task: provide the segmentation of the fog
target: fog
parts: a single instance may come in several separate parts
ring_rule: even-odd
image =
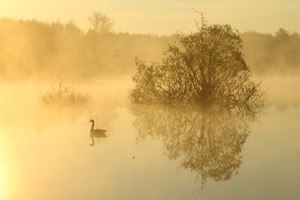
[[[58,22],[44,23],[33,20],[29,21],[1,19],[0,24],[1,29],[0,34],[1,53],[0,62],[1,75],[2,79],[17,80],[22,80],[35,79],[42,80],[46,79],[50,80],[59,77],[78,80],[111,76],[117,76],[126,74],[131,75],[135,71],[134,62],[134,58],[139,57],[150,61],[157,61],[161,59],[163,51],[166,50],[167,46],[173,39],[172,37],[161,37],[146,35],[133,35],[126,33],[104,33],[100,35],[92,30],[84,32],[72,21],[66,24]]]
[[[243,114],[222,112],[218,110],[208,114],[201,111],[168,109],[164,110],[154,107],[136,110],[132,108],[129,95],[134,85],[132,77],[136,72],[135,58],[143,59],[147,62],[161,62],[169,45],[176,41],[176,35],[164,36],[109,32],[99,34],[93,30],[83,31],[73,20],[68,23],[15,20],[2,18],[0,22],[0,191],[0,199],[178,199],[196,199],[200,197],[212,199],[231,199],[232,195],[239,199],[253,199],[248,193],[249,187],[255,187],[258,197],[269,199],[280,199],[290,192],[295,198],[300,196],[295,187],[299,184],[299,148],[289,146],[299,140],[297,123],[295,119],[299,119],[300,96],[299,92],[300,78],[300,35],[281,29],[273,34],[250,32],[241,33],[246,61],[252,71],[253,79],[260,82],[264,95],[266,107],[260,115],[250,120]],[[94,119],[96,128],[107,129],[107,138],[95,138],[95,146],[91,146],[89,119]],[[283,185],[291,185],[291,187],[279,187],[273,179],[282,171],[286,172],[287,178],[279,175]],[[205,135],[201,145],[197,142],[199,131]],[[263,185],[259,182],[268,183],[267,192],[262,191]],[[286,139],[279,150],[273,146]],[[292,139],[288,140],[284,132],[289,132]],[[282,160],[278,159],[270,150],[281,156]],[[208,156],[199,161],[200,156]],[[237,192],[236,187],[244,187]],[[269,163],[277,163],[276,167]],[[261,164],[264,160],[268,164]]]
[[[71,21],[64,25],[60,21],[48,23],[32,20],[28,21],[5,19],[0,19],[0,25],[1,29],[0,34],[1,53],[0,62],[1,77],[11,80],[20,79],[49,79],[60,76],[77,79],[82,79],[96,77],[105,77],[113,75],[132,75],[135,71],[134,58],[139,58],[154,62],[162,60],[163,52],[167,50],[168,44],[172,44],[175,40],[175,36],[139,35],[135,34],[110,32],[98,34],[92,30],[85,32],[78,27],[75,22]],[[251,32],[241,33],[244,49],[245,58],[253,70],[255,74],[263,75],[278,74],[287,74],[298,72],[299,64],[299,50],[300,36],[296,33],[290,33],[284,29],[280,29],[272,35],[263,33]]]
[[[2,18],[0,22],[0,80],[2,85],[9,86],[11,82],[35,86],[38,82],[39,87],[44,84],[44,88],[40,88],[41,93],[46,91],[63,79],[68,83],[76,86],[87,85],[92,81],[98,81],[120,79],[130,82],[132,77],[136,72],[135,57],[150,62],[160,62],[169,44],[173,44],[176,40],[176,36],[162,36],[109,32],[99,34],[91,29],[87,31],[81,30],[73,20],[63,25],[60,21],[52,22],[40,22],[36,20],[17,20]],[[267,104],[283,107],[290,105],[297,106],[299,98],[296,91],[299,78],[300,38],[299,33],[291,33],[282,28],[273,34],[258,33],[254,31],[241,33],[241,37],[243,41],[243,49],[245,58],[255,78],[260,81],[267,97]],[[93,92],[82,89],[87,96]]]
[[[273,34],[268,34],[258,33],[254,31],[242,33],[241,36],[244,46],[244,53],[248,64],[252,67],[255,74],[268,76],[275,74],[279,76],[286,75],[294,75],[295,73],[299,73],[299,55],[300,35],[295,32],[293,33],[289,32],[283,28],[281,28]]]

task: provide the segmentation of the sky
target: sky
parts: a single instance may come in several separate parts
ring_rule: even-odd
[[[300,32],[300,0],[142,0],[67,0],[0,0],[0,17],[5,17],[15,19],[34,19],[49,22],[59,20],[64,23],[72,20],[80,27],[86,31],[88,28],[88,17],[92,12],[98,11],[102,12],[114,20],[114,31],[119,32],[142,33],[148,34],[169,35],[178,32],[190,32],[195,30],[195,20],[199,19],[199,15],[193,9],[203,12],[209,24],[230,24],[241,32],[250,31],[273,33],[281,27],[286,29],[291,32],[295,31]]]

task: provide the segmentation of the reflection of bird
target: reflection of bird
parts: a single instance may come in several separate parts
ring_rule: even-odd
[[[95,122],[93,119],[89,121],[93,123],[92,124],[90,131],[90,136],[92,140],[92,144],[89,145],[94,146],[95,142],[94,144],[94,138],[100,138],[107,137],[105,133],[106,133],[107,130],[99,129],[94,129],[94,126]]]

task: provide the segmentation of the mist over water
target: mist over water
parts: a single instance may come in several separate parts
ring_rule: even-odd
[[[283,197],[288,191],[295,196],[299,195],[295,187],[279,188],[273,183],[274,175],[284,170],[285,177],[279,176],[283,183],[297,185],[299,159],[296,155],[299,150],[294,143],[298,140],[299,125],[297,125],[300,115],[298,104],[293,103],[298,99],[291,87],[287,90],[280,90],[281,86],[295,85],[299,79],[281,78],[270,78],[263,87],[268,89],[269,98],[267,111],[252,124],[244,125],[238,123],[241,119],[222,116],[217,112],[209,117],[202,113],[182,111],[176,114],[169,110],[167,114],[157,108],[153,110],[141,109],[143,115],[131,112],[127,93],[133,85],[128,77],[122,79],[91,81],[77,87],[78,91],[90,94],[91,101],[85,105],[70,106],[44,105],[40,98],[44,91],[50,89],[53,84],[30,82],[1,84],[1,136],[1,184],[5,186],[1,193],[4,199],[64,199],[101,198],[114,199],[118,198],[133,199],[144,198],[146,193],[152,198],[164,199],[170,196],[175,199],[187,198],[196,199],[202,196],[217,199],[221,198],[212,191],[229,191],[228,195],[234,195],[244,199],[253,198],[243,193],[238,193],[234,187],[258,187],[257,198],[264,194],[268,199],[270,195],[258,188],[265,187],[257,183],[268,184],[267,191],[272,192],[276,187],[276,192],[272,198]],[[199,131],[204,129],[219,130],[218,133],[211,132],[215,146],[206,149],[190,142],[195,140],[188,135],[195,134],[191,130]],[[97,128],[108,129],[107,138],[96,138],[94,147],[89,146],[91,139],[89,135],[90,119],[95,119]],[[236,138],[243,146],[226,146],[235,144],[227,140],[232,137],[244,137],[243,141]],[[201,157],[201,152],[208,155],[207,160],[193,160]],[[246,131],[235,133],[230,124]],[[237,156],[235,161],[228,161],[230,153]],[[214,160],[224,151],[224,160]],[[233,162],[233,168],[227,168],[224,162]],[[260,174],[264,171],[269,171],[261,181]],[[221,174],[209,170],[216,170],[220,166]],[[207,133],[203,131],[204,137],[208,137]],[[225,129],[232,135],[226,135]],[[142,119],[142,124],[135,124]],[[202,141],[204,146],[210,144]],[[277,147],[280,144],[280,153]],[[283,164],[280,159],[286,160]],[[271,163],[277,163],[274,167]],[[258,176],[256,180],[252,176]],[[163,192],[158,188],[164,188]],[[281,95],[285,91],[285,96]]]
[[[255,117],[250,117],[243,113],[234,113],[218,108],[207,111],[196,108],[145,106],[134,106],[129,99],[129,94],[134,85],[131,78],[135,71],[134,58],[139,57],[148,61],[160,61],[168,43],[174,41],[174,37],[161,37],[145,35],[134,35],[122,33],[108,33],[99,37],[92,32],[84,33],[74,23],[64,24],[56,23],[48,24],[32,21],[18,21],[4,19],[0,20],[0,67],[1,73],[0,94],[0,199],[177,199],[298,199],[300,195],[298,188],[300,177],[299,142],[300,98],[298,93],[300,81],[297,71],[298,61],[286,63],[286,58],[275,64],[276,58],[266,64],[265,56],[260,60],[260,54],[252,55],[250,44],[258,41],[254,39],[245,44],[247,61],[253,65],[254,79],[260,81],[266,100],[266,108]],[[90,135],[91,119],[95,119],[95,128],[107,130],[106,137],[94,138],[95,146],[90,146],[92,139]],[[273,52],[262,52],[267,55],[271,57]],[[64,80],[63,86],[59,87],[60,80]],[[267,66],[265,70],[261,70],[257,68]]]

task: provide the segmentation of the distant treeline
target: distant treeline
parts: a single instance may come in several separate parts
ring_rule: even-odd
[[[281,27],[274,35],[269,34],[265,34],[254,32],[248,32],[241,34],[244,46],[244,52],[247,62],[256,74],[265,75],[277,73],[284,74],[292,74],[290,73],[300,72],[300,35],[297,33],[290,33]]]
[[[171,36],[160,36],[140,34],[118,33],[111,32],[103,33],[98,33],[92,29],[85,31],[81,30],[73,21],[65,24],[59,22],[45,23],[34,20],[24,21],[20,20],[0,19],[0,79],[25,79],[33,77],[42,79],[49,78],[63,77],[73,79],[80,79],[124,75],[133,75],[136,69],[135,62],[135,57],[151,62],[151,61],[158,62],[163,58],[163,52],[168,49],[168,44],[173,43],[176,39],[175,35]],[[291,72],[297,71],[300,67],[300,35],[296,33],[291,34],[284,29],[280,29],[274,35],[249,32],[241,34],[244,44],[244,53],[248,63],[255,73],[260,74]]]
[[[167,49],[168,43],[172,43],[172,37],[162,37],[138,34],[118,33],[105,33],[99,34],[92,30],[85,32],[80,29],[74,22],[63,24],[59,22],[45,23],[33,20],[27,21],[19,21],[7,19],[0,19],[0,78],[13,79],[25,79],[31,77],[42,78],[40,79],[61,77],[71,79],[81,79],[117,75],[132,75],[135,71],[135,57],[143,58],[148,61],[152,60],[157,61],[161,59],[163,51]]]

